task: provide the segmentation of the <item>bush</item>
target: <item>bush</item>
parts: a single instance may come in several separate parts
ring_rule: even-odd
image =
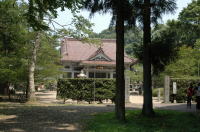
[[[60,79],[58,80],[57,89],[57,96],[65,100],[67,99],[71,99],[81,101],[86,101],[90,103],[91,102],[95,100],[96,101],[98,101],[102,103],[103,100],[107,99],[114,100],[115,90],[115,80],[113,79],[93,79],[89,78],[83,79],[77,78],[79,79]]]
[[[160,96],[162,96],[163,98],[164,92],[164,88],[158,88],[154,88],[152,92],[153,97],[158,97],[158,93],[159,89],[160,89]]]
[[[172,92],[173,88],[173,84],[171,83],[176,82],[177,84],[177,93],[175,98],[178,103],[182,103],[186,101],[187,100],[186,95],[187,88],[191,85],[189,84],[192,84],[194,88],[197,87],[197,86],[200,81],[199,79],[189,79],[191,78],[186,79],[182,79],[178,78],[179,79],[171,79],[170,84],[170,98],[171,102],[173,99],[173,90]]]
[[[45,82],[45,88],[51,91],[56,90],[57,86],[57,82],[54,80],[49,80]]]

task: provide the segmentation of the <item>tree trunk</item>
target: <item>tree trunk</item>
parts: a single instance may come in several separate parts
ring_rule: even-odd
[[[153,116],[154,115],[152,99],[152,91],[151,84],[152,86],[151,75],[151,55],[150,51],[151,37],[151,18],[150,20],[151,13],[150,0],[146,0],[144,1],[143,18],[143,43],[144,47],[143,62],[143,79],[144,83],[143,87],[144,91],[144,100],[143,107],[142,111],[143,115],[149,116]]]
[[[123,4],[123,0],[119,0],[118,5],[119,5],[117,11],[116,29],[116,93],[115,108],[116,118],[121,121],[125,121],[125,87],[124,70],[124,21]]]
[[[36,39],[33,45],[32,55],[31,58],[29,68],[29,85],[27,95],[28,93],[28,100],[32,101],[35,100],[35,87],[34,78],[35,66],[37,55],[37,51],[40,45],[40,33],[38,32],[36,36]]]

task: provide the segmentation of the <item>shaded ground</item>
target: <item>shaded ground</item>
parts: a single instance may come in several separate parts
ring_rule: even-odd
[[[74,105],[66,104],[62,104],[62,100],[56,100],[56,96],[55,92],[51,91],[45,91],[41,92],[37,92],[36,95],[39,102],[26,104],[4,102],[0,103],[0,131],[11,132],[9,131],[16,132],[20,131],[23,132],[52,132],[81,131],[86,123],[87,119],[91,118],[95,113],[114,111],[114,105],[112,104],[101,105],[83,104],[72,104]],[[167,104],[155,103],[153,108],[161,109],[165,109],[182,111],[195,112],[195,104],[193,104],[192,109],[187,109],[185,104]],[[127,109],[138,109],[142,108],[142,103],[137,103],[127,104]]]
[[[56,105],[58,106],[50,105],[44,106],[36,105],[28,104],[30,105],[16,104],[5,104],[1,103],[0,106],[0,131],[4,131],[7,132],[11,131],[15,132],[19,131],[32,132],[53,132],[80,131],[82,128],[85,121],[93,115],[98,112],[104,112],[113,111],[113,107],[91,106],[72,106]]]

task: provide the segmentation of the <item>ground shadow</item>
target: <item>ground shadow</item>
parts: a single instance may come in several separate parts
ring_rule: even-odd
[[[16,105],[14,106],[5,106],[1,107],[0,112],[0,131],[13,131],[40,132],[56,132],[77,131],[81,131],[88,118],[92,117],[95,113],[102,112],[114,111],[114,107],[109,107],[87,106],[24,106]]]
[[[103,105],[94,106],[90,105],[69,105],[53,104],[55,105],[49,104],[42,104],[43,106],[30,105],[17,103],[6,103],[4,104],[0,104],[0,131],[4,131],[6,132],[11,131],[16,132],[14,131],[36,132],[54,132],[79,131],[83,130],[83,125],[84,127],[86,123],[87,125],[87,120],[93,116],[94,114],[102,112],[109,112],[114,111],[114,104],[108,105],[107,106]],[[195,104],[192,104],[192,109],[187,109],[185,102],[184,104],[155,104],[155,109],[174,110],[191,112],[195,112]],[[139,104],[131,104],[125,108],[128,110],[139,109],[140,109],[142,105],[143,104],[137,105]]]

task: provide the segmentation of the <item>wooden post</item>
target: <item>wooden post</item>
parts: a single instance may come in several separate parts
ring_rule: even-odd
[[[164,83],[164,103],[169,103],[170,91],[170,77],[169,76],[165,76]]]

